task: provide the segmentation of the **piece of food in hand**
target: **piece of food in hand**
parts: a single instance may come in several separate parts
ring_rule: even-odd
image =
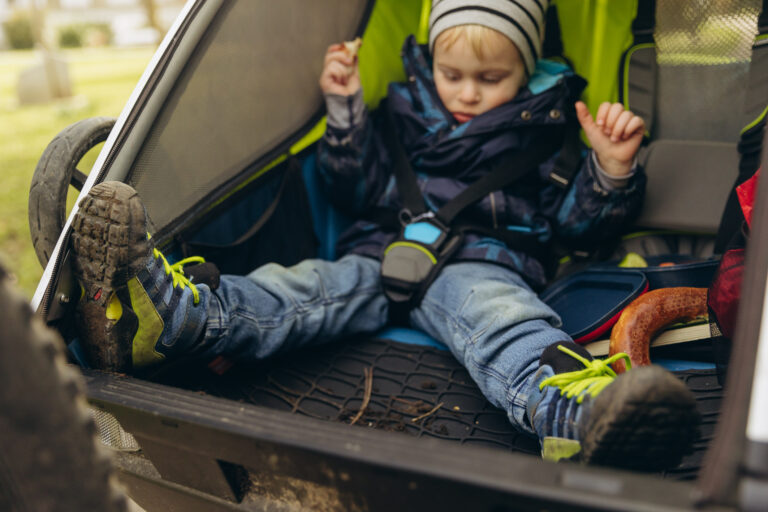
[[[650,343],[656,333],[665,327],[675,323],[689,321],[707,315],[707,288],[681,287],[670,287],[651,291],[640,296],[624,309],[611,333],[609,345],[609,356],[622,352],[629,354],[632,366],[650,365]],[[623,359],[612,364],[614,369],[618,374],[626,370]]]
[[[353,41],[346,41],[342,43],[347,54],[352,58],[356,57],[357,54],[362,44],[362,41],[360,37],[356,37]]]

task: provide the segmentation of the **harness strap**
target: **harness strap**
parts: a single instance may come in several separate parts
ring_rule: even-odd
[[[557,144],[549,140],[524,151],[511,151],[497,161],[488,173],[470,185],[459,194],[441,207],[434,215],[445,225],[450,226],[461,211],[473,204],[490,193],[507,187],[532,170],[557,148]]]
[[[653,36],[655,24],[656,0],[638,0],[637,13],[632,25],[632,31],[634,38],[634,45],[654,42]]]
[[[453,233],[462,234],[469,232],[480,234],[499,240],[511,247],[529,254],[540,260],[544,260],[549,256],[550,246],[538,241],[535,235],[510,230],[503,227],[495,228],[469,222],[465,222],[459,217],[450,228]],[[399,212],[395,210],[386,208],[378,208],[373,210],[366,215],[367,220],[379,225],[391,227],[400,227],[400,221]]]
[[[545,36],[542,46],[542,58],[563,57],[564,51],[561,35],[560,25],[556,5],[550,5],[546,13],[545,24]]]
[[[506,188],[526,174],[533,171],[560,146],[558,139],[550,137],[525,150],[509,151],[499,158],[489,171],[434,213],[427,208],[417,178],[398,136],[397,126],[388,107],[383,105],[386,111],[385,141],[391,151],[394,178],[403,208],[400,213],[389,209],[377,209],[366,216],[371,220],[385,226],[402,227],[399,238],[386,248],[382,261],[382,283],[389,302],[390,323],[407,325],[410,311],[420,303],[424,295],[443,267],[460,248],[467,232],[486,234],[514,248],[532,255],[550,268],[547,248],[535,233],[521,233],[502,228],[492,228],[459,219],[460,213],[490,193]],[[578,127],[573,121],[566,125],[565,144],[557,158],[555,167],[550,176],[550,181],[560,187],[568,186],[579,162],[580,153]]]
[[[389,106],[384,103],[382,105],[387,115],[387,125],[385,129],[384,137],[386,145],[391,152],[393,159],[393,172],[401,201],[405,209],[409,210],[413,216],[417,216],[426,213],[428,210],[418,184],[417,176],[413,171],[403,146],[399,140],[397,135],[396,126]]]
[[[564,189],[569,186],[573,177],[578,169],[581,158],[580,128],[577,119],[573,118],[567,122],[564,141],[560,152],[548,177],[549,181],[558,187]]]
[[[576,121],[569,121],[566,127],[565,139],[561,146],[553,139],[549,139],[523,151],[511,151],[497,161],[490,171],[440,208],[435,215],[445,226],[449,226],[461,211],[490,193],[507,187],[542,162],[560,146],[561,150],[548,180],[560,188],[567,188],[578,167],[581,156],[578,125]],[[396,126],[390,110],[385,106],[388,124],[385,136],[385,140],[393,155],[393,173],[395,177],[398,193],[404,206],[414,217],[428,212],[415,174],[403,147],[396,134]]]

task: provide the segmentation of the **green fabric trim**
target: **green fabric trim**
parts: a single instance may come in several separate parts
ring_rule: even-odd
[[[740,135],[743,135],[744,133],[752,128],[762,121],[766,116],[768,112],[768,105],[759,116],[741,130]]]
[[[545,437],[542,441],[542,459],[550,461],[556,462],[562,459],[567,459],[575,455],[580,452],[581,446],[579,442],[575,440],[555,437]]]
[[[229,194],[213,204],[210,208],[213,208],[227,199],[233,194],[260,177],[270,170],[286,160],[289,155],[297,154],[321,138],[326,128],[326,117],[324,116],[309,132],[293,145],[289,149],[288,153],[279,156],[255,173],[234,189]]]
[[[648,263],[646,261],[642,256],[634,252],[630,252],[619,262],[618,267],[625,268],[643,268],[648,267]]]
[[[409,242],[402,241],[400,242],[395,242],[389,245],[386,249],[384,254],[386,255],[392,249],[399,246],[412,248],[420,251],[424,253],[430,260],[434,264],[438,263],[435,256],[425,248],[417,244]]]
[[[221,198],[205,210],[209,211],[225,201],[234,194],[255,180],[264,175],[264,174],[284,161],[288,158],[288,154],[284,154],[279,156],[260,170],[256,172],[243,182],[241,183],[226,195]]]
[[[572,60],[576,72],[588,80],[589,84],[582,97],[593,115],[602,101],[616,102],[618,98],[618,84],[619,68],[622,54],[632,45],[633,39],[631,26],[637,11],[637,0],[556,0],[558,14],[565,56]]]
[[[389,82],[406,80],[400,53],[403,42],[408,35],[413,34],[420,36],[421,23],[424,12],[423,1],[404,0],[376,1],[362,39],[363,43],[359,52],[359,63],[362,87],[366,104],[373,110],[386,95]]]
[[[324,116],[305,136],[290,147],[289,152],[292,155],[297,154],[308,147],[313,143],[321,138],[326,128],[326,117]]]
[[[629,64],[633,53],[641,49],[648,48],[655,48],[655,43],[644,43],[634,46],[629,49],[624,63],[623,76],[623,89],[624,107],[628,109],[630,108],[629,103]]]
[[[417,34],[417,42],[420,44],[427,44],[429,36],[429,18],[431,11],[431,0],[422,0],[422,5],[419,26]]]
[[[133,277],[127,284],[132,308],[137,317],[138,323],[138,328],[132,343],[132,361],[135,368],[143,367],[163,360],[166,357],[155,350],[155,346],[162,333],[164,325],[163,320],[137,277]]]
[[[594,117],[601,102],[614,102],[618,100],[618,80],[622,55],[633,43],[631,26],[637,11],[637,0],[555,0],[556,4],[565,56],[573,63],[574,71],[589,81],[582,97]],[[589,146],[589,142],[582,130],[581,135],[583,141]]]
[[[702,234],[698,232],[678,230],[650,230],[646,231],[640,231],[627,234],[621,237],[622,240],[630,240],[642,237],[649,236],[681,235],[686,236],[698,236]]]

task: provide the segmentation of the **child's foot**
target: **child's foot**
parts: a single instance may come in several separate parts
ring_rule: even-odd
[[[77,306],[76,318],[80,341],[89,363],[95,367],[113,371],[126,372],[162,361],[173,352],[181,353],[202,336],[210,293],[208,286],[191,284],[181,268],[184,264],[203,260],[192,257],[171,266],[149,237],[144,206],[135,190],[122,182],[105,182],[95,186],[83,200],[74,219],[71,246],[74,274],[81,287],[81,297]]]
[[[534,389],[529,397],[528,416],[541,441],[543,458],[550,460],[570,458],[587,463],[640,470],[661,470],[677,466],[685,454],[690,453],[697,434],[697,427],[700,419],[693,395],[683,383],[669,372],[658,366],[637,367],[618,376],[607,365],[620,358],[629,359],[625,354],[618,354],[605,361],[594,360],[584,348],[572,343],[557,343],[547,348],[540,360],[540,367],[534,378]]]

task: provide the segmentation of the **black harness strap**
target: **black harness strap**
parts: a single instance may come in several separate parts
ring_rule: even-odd
[[[544,245],[538,239],[538,235],[515,232],[504,228],[493,228],[459,220],[460,212],[492,192],[506,188],[534,169],[559,147],[562,147],[549,181],[560,187],[567,187],[578,165],[580,157],[578,126],[575,122],[567,124],[564,147],[556,138],[547,139],[523,151],[510,151],[500,158],[487,173],[445,204],[435,213],[427,208],[414,171],[399,139],[391,112],[387,109],[387,125],[384,136],[393,158],[393,173],[403,209],[398,215],[391,210],[378,210],[370,217],[384,226],[402,227],[399,238],[386,248],[382,262],[382,282],[389,301],[390,320],[396,324],[406,324],[410,310],[419,304],[429,286],[453,254],[460,248],[466,231],[484,234],[502,241],[509,246],[532,255],[543,261],[547,259]],[[421,235],[413,237],[408,231],[417,228],[421,231]]]
[[[580,127],[577,120],[575,118],[568,121],[566,125],[566,131],[560,152],[548,177],[549,181],[558,187],[564,189],[569,186],[573,177],[578,169],[581,158]]]
[[[395,177],[398,193],[404,208],[408,210],[412,216],[417,216],[426,213],[428,210],[418,184],[417,176],[413,171],[403,146],[397,135],[396,126],[390,110],[385,104],[382,106],[387,112],[387,123],[384,136],[385,142],[393,157],[393,173]]]
[[[637,13],[632,25],[632,31],[634,38],[634,45],[646,43],[654,43],[653,37],[655,26],[656,0],[638,0]]]
[[[557,145],[548,141],[537,145],[529,150],[508,152],[504,157],[500,158],[490,171],[481,178],[470,185],[457,196],[441,207],[435,215],[445,226],[450,226],[459,213],[466,208],[490,193],[507,187],[532,170],[556,149]]]

